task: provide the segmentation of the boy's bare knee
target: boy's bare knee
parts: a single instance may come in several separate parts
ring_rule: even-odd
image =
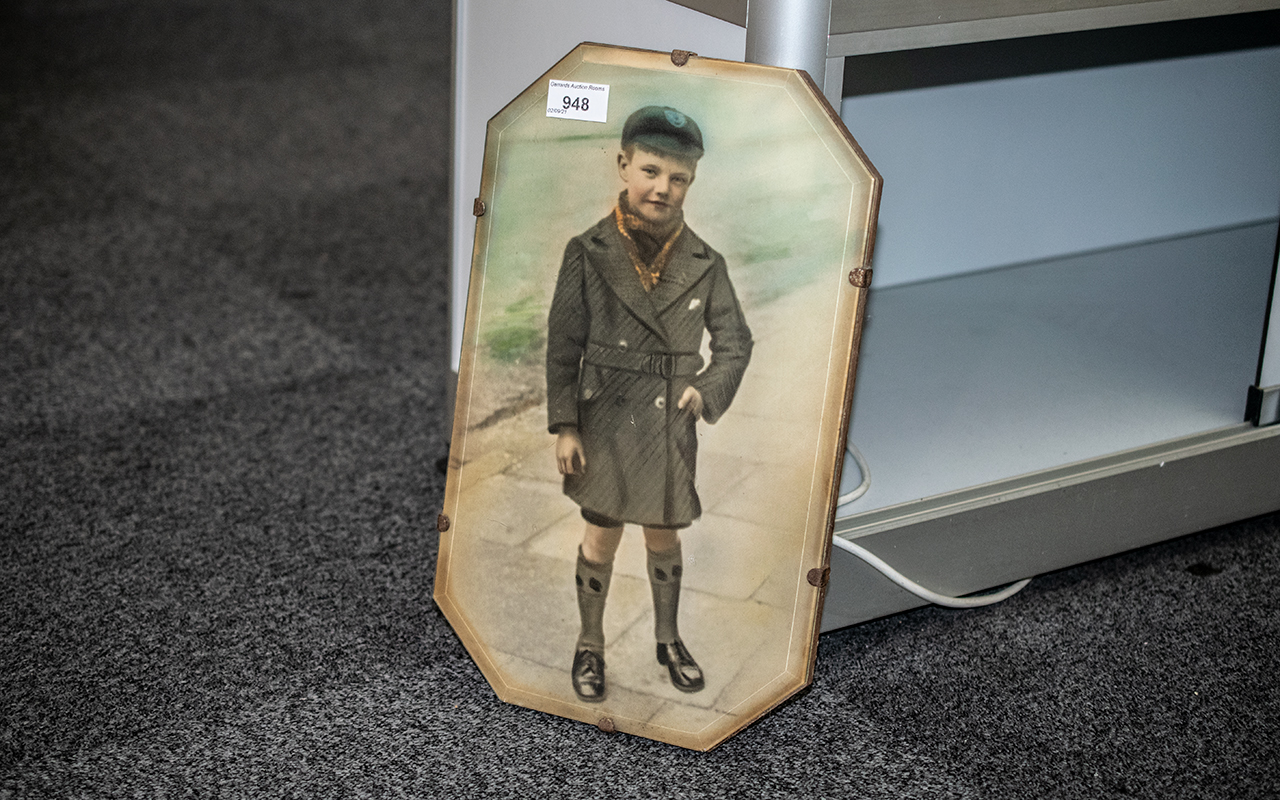
[[[605,564],[612,561],[620,542],[623,531],[623,527],[605,528],[586,522],[582,546],[583,556],[589,561],[599,564]]]
[[[680,545],[679,533],[678,529],[664,528],[653,528],[645,527],[644,531],[646,547],[654,553],[661,553],[674,549]]]

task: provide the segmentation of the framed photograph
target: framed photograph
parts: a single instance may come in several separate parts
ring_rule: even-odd
[[[811,681],[880,191],[880,177],[807,75],[800,71],[583,43],[489,121],[444,506],[434,597],[497,695],[505,701],[689,748],[709,750]]]

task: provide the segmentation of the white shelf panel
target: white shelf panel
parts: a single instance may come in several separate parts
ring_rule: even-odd
[[[828,55],[832,57],[854,55],[1153,23],[1274,9],[1280,6],[1276,0],[949,0],[832,0]],[[748,0],[670,0],[672,2],[740,26],[746,26]]]
[[[1239,423],[1243,418],[1246,390],[1255,377],[1277,230],[1275,220],[1233,228],[871,292],[849,438],[863,451],[872,472],[871,488],[862,498],[837,510],[841,518]],[[855,465],[846,462],[843,492],[861,480]]]
[[[1135,2],[1114,2],[1110,0],[967,0],[944,3],[933,0],[873,0],[839,0],[833,3],[828,56],[846,56],[1126,26],[1268,10],[1277,7],[1275,0],[1142,0]]]

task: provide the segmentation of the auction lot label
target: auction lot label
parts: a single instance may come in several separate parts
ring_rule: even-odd
[[[549,85],[546,115],[552,117],[607,123],[607,114],[609,95],[609,85],[553,80],[549,80]]]

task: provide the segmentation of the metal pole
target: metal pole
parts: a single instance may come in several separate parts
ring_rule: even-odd
[[[825,81],[827,62],[827,42],[830,28],[831,0],[748,0],[746,40],[746,61],[750,62],[806,70],[821,90]]]

